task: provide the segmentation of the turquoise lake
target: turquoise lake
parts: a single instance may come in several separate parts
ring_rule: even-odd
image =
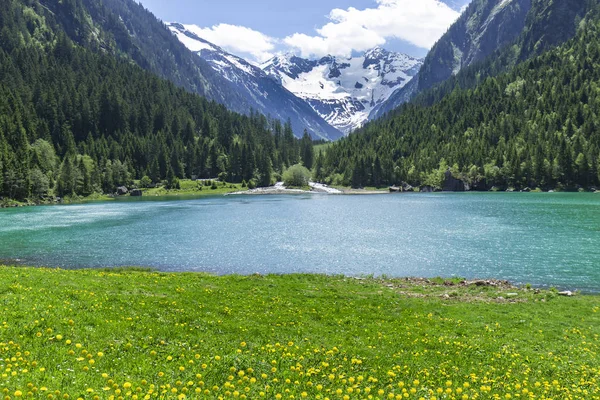
[[[0,210],[0,258],[4,263],[71,268],[116,266],[149,266],[165,271],[201,271],[219,274],[316,273],[332,274],[436,277],[495,278],[536,285],[600,292],[600,195],[559,193],[442,193],[438,194],[367,195],[361,196],[312,195],[284,196],[232,196],[186,200],[142,199],[64,206],[50,206]]]

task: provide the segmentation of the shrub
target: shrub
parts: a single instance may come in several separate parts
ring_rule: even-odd
[[[177,190],[182,188],[181,187],[179,179],[177,177],[173,177],[171,180],[167,180],[165,183],[165,188],[170,190],[177,189]]]
[[[300,164],[296,164],[287,169],[283,174],[283,178],[285,186],[299,187],[307,186],[311,176],[310,172],[307,168]]]
[[[249,181],[247,185],[248,189],[255,189],[256,187],[256,183],[253,179]]]
[[[216,182],[214,181],[212,181],[211,188],[212,190],[216,190],[218,187]]]
[[[245,180],[243,180],[241,186],[242,188],[246,188],[247,186],[247,184]]]
[[[146,175],[142,177],[139,183],[140,188],[150,188],[152,184],[152,181],[150,177]]]

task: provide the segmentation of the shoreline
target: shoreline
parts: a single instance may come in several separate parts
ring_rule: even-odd
[[[596,290],[585,290],[569,288],[561,286],[556,287],[546,284],[528,284],[517,283],[500,278],[429,277],[374,275],[344,275],[336,274],[295,272],[287,273],[254,273],[244,274],[232,273],[220,274],[208,271],[187,271],[183,270],[165,271],[156,267],[140,266],[114,266],[92,267],[75,267],[71,268],[56,266],[25,264],[27,260],[15,259],[0,259],[0,269],[24,269],[45,270],[59,272],[113,272],[152,273],[166,275],[179,275],[208,276],[217,278],[238,277],[242,278],[275,276],[302,277],[342,278],[360,281],[371,281],[383,283],[389,282],[402,283],[411,285],[436,286],[443,286],[449,289],[463,289],[476,287],[487,288],[496,288],[500,290],[523,290],[539,292],[553,292],[559,295],[568,297],[581,296],[600,296],[600,288]]]
[[[288,188],[282,185],[243,190],[238,190],[239,183],[232,187],[220,187],[214,191],[209,188],[202,190],[189,190],[143,189],[144,195],[139,197],[127,195],[114,195],[94,194],[88,197],[72,198],[62,201],[56,198],[35,202],[29,201],[23,202],[7,199],[0,203],[0,209],[18,208],[38,206],[50,206],[73,205],[116,201],[130,199],[147,199],[157,197],[171,199],[183,198],[196,199],[208,197],[235,196],[291,195],[307,195],[322,194],[331,195],[358,195],[411,194],[449,194],[472,193],[507,193],[518,194],[522,193],[549,194],[571,193],[576,194],[599,194],[600,191],[593,192],[589,191],[582,192],[572,191],[458,191],[439,191],[391,192],[387,189],[355,189],[347,187],[333,187],[318,183],[319,187],[309,190],[294,188]],[[146,194],[149,190],[151,194]]]
[[[193,198],[218,197],[236,195],[291,195],[314,194],[341,195],[358,195],[391,194],[388,190],[383,189],[379,190],[372,190],[345,188],[338,189],[322,184],[311,182],[311,190],[292,188],[287,188],[280,182],[274,186],[252,189],[242,190],[239,184],[225,186],[221,186],[214,190],[210,188],[206,188],[202,190],[177,189],[169,190],[161,188],[157,189],[142,189],[143,195],[138,197],[129,195],[116,195],[94,194],[87,197],[69,198],[61,200],[56,198],[35,202],[27,200],[23,202],[7,199],[0,204],[0,209],[17,208],[40,206],[49,206],[72,205],[91,203],[109,202],[122,200],[137,199],[148,199],[157,197],[162,198],[174,199],[186,197]]]

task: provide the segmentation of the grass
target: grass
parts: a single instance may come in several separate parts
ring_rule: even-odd
[[[388,186],[382,187],[364,187],[360,189],[355,189],[349,186],[331,185],[330,186],[332,187],[339,190],[346,191],[358,191],[379,192],[389,192],[389,188]]]
[[[242,188],[241,184],[233,184],[227,183],[224,186],[221,182],[217,182],[217,189],[212,189],[211,186],[204,186],[200,183],[192,180],[180,180],[181,189],[172,189],[170,190],[162,187],[147,189],[143,189],[143,196],[201,196],[222,195],[238,191],[247,190],[247,188]]]
[[[281,399],[497,399],[520,398],[553,399],[600,399],[600,298],[593,296],[560,297],[554,292],[512,288],[507,286],[476,286],[456,280],[397,280],[366,278],[360,279],[306,275],[272,276],[212,276],[201,274],[167,274],[144,270],[115,269],[66,271],[62,270],[0,267],[0,390],[5,398],[102,399],[254,398]]]
[[[63,199],[62,204],[75,204],[88,202],[105,201],[111,201],[115,199],[113,196],[106,195],[101,193],[94,193],[86,197],[78,196],[68,196]]]

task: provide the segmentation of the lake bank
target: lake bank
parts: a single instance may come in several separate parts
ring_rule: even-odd
[[[297,275],[214,276],[203,274],[174,274],[117,269],[72,271],[0,267],[1,294],[5,309],[0,334],[2,342],[11,343],[0,350],[2,358],[21,357],[18,371],[2,384],[7,396],[77,397],[83,394],[105,398],[124,396],[195,397],[300,398],[363,398],[401,398],[466,397],[470,398],[519,397],[589,399],[600,395],[597,384],[600,347],[600,299],[596,296],[559,297],[554,292],[499,286],[456,285],[453,280],[413,281]]]
[[[7,199],[0,202],[0,208],[13,208],[37,206],[82,204],[107,201],[122,200],[132,197],[150,197],[170,199],[184,198],[189,199],[231,195],[254,195],[321,194],[364,195],[389,193],[388,189],[355,189],[348,187],[332,187],[320,183],[310,182],[307,188],[286,188],[281,181],[272,186],[250,189],[240,184],[234,184],[215,181],[215,185],[205,185],[204,182],[212,180],[199,181],[187,180],[180,180],[180,189],[168,189],[163,186],[139,189],[140,196],[135,196],[129,192],[124,195],[95,193],[89,196],[78,196],[63,198],[50,198],[43,200],[21,202]]]
[[[361,195],[366,195],[428,193],[486,193],[485,191],[445,192],[426,187],[422,188],[413,188],[409,186],[407,191],[403,187],[363,188],[355,188],[344,186],[330,186],[322,183],[310,182],[305,188],[286,187],[283,182],[278,182],[273,186],[250,189],[242,184],[235,184],[213,180],[199,180],[183,179],[179,181],[180,187],[168,189],[163,186],[139,189],[135,185],[124,194],[120,195],[116,193],[110,194],[94,193],[88,196],[68,196],[64,198],[50,197],[33,201],[29,200],[21,202],[9,199],[0,199],[0,208],[14,208],[36,206],[84,204],[94,202],[124,200],[134,196],[131,192],[138,193],[140,197],[149,197],[169,199],[178,199],[182,198],[189,199],[233,195],[287,195],[310,194]],[[552,190],[544,191],[537,189],[533,190],[527,189],[518,191],[509,188],[505,192],[512,193],[599,193],[599,191],[568,191],[564,192]],[[489,192],[495,193],[500,191],[493,187]]]

